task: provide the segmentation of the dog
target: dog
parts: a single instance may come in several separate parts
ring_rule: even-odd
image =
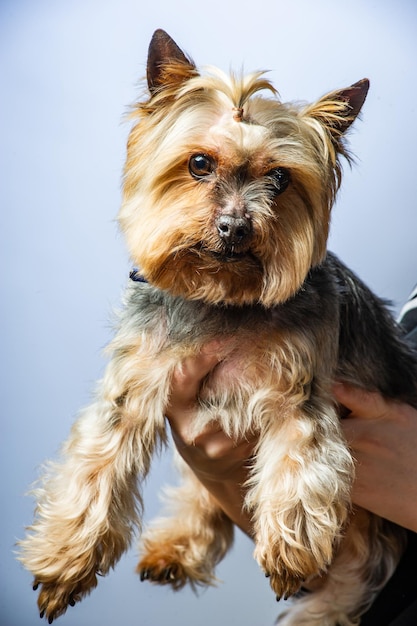
[[[203,382],[199,395],[194,435],[214,421],[232,437],[258,436],[243,504],[251,514],[256,558],[278,598],[296,597],[279,621],[284,626],[354,626],[390,577],[405,547],[404,530],[350,504],[355,462],[341,431],[339,409],[332,396],[332,380],[340,380],[417,406],[417,361],[385,305],[337,257],[327,251],[330,214],[341,179],[341,158],[351,159],[345,139],[365,100],[370,82],[366,78],[347,88],[333,91],[311,104],[283,103],[265,74],[227,75],[214,67],[202,73],[165,31],[157,30],[149,46],[146,96],[133,107],[119,219],[135,269],[131,274],[116,336],[109,346],[111,357],[94,401],[76,421],[58,462],[50,463],[36,492],[37,509],[34,523],[20,544],[20,560],[33,573],[40,614],[50,623],[97,586],[97,576],[106,574],[129,546],[136,530],[140,531],[143,506],[141,487],[155,451],[167,442],[165,414],[173,373],[186,357],[196,355],[212,339],[219,339],[220,362]],[[143,532],[140,578],[178,588],[213,584],[215,565],[224,557],[233,540],[233,524],[182,461],[182,483],[169,491],[172,513]],[[303,583],[319,576],[322,583],[316,591],[296,598]]]

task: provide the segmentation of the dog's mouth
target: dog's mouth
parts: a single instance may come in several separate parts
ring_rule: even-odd
[[[238,252],[231,250],[221,252],[213,251],[209,251],[210,256],[216,259],[220,262],[228,263],[238,262],[253,256],[247,252]]]
[[[256,258],[250,250],[241,250],[237,249],[232,246],[228,247],[223,247],[222,249],[216,250],[209,248],[202,243],[196,247],[196,252],[200,255],[206,255],[220,263],[237,263],[243,261],[248,261],[257,262]]]

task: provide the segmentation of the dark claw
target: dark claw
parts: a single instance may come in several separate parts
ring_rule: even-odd
[[[40,617],[42,620],[45,614],[45,610],[42,610],[40,613]]]
[[[51,624],[53,623],[53,617],[50,616],[48,619],[48,623]]]
[[[148,579],[149,579],[150,575],[150,570],[146,569],[147,570],[142,570],[140,574],[140,579],[142,582]]]
[[[168,581],[172,579],[173,577],[172,569],[170,568],[166,568],[163,573],[163,577],[165,581]]]
[[[68,602],[71,607],[74,607],[76,603],[76,601],[74,599],[72,593],[69,598],[69,601]]]
[[[35,591],[38,589],[39,586],[39,583],[35,582],[37,583],[34,583],[32,588],[34,592]]]
[[[276,596],[276,600],[278,603],[281,599],[281,596],[277,595]]]
[[[268,572],[267,572],[264,574],[266,578],[268,578],[272,575]]]

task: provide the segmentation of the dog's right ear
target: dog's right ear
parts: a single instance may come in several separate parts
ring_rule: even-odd
[[[181,84],[193,76],[197,75],[196,67],[192,60],[186,56],[171,37],[163,29],[158,29],[154,33],[149,46],[147,65],[147,79],[149,90],[152,95],[157,92],[168,86],[175,86]]]

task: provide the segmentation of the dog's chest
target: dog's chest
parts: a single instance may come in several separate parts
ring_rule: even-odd
[[[256,394],[270,394],[287,395],[294,384],[311,377],[307,353],[311,347],[306,345],[304,332],[289,322],[283,308],[265,310],[259,307],[249,307],[245,309],[215,309],[211,307],[201,311],[191,306],[189,311],[184,315],[185,311],[175,319],[176,325],[167,323],[169,341],[174,351],[178,349],[181,355],[185,347],[189,354],[198,353],[201,347],[213,341],[219,362],[206,378],[202,393],[214,405],[226,407],[237,402],[240,405],[251,402]]]
[[[308,364],[310,354],[319,349],[322,359],[326,359],[326,347],[332,337],[332,344],[337,343],[338,323],[333,311],[326,306],[312,307],[312,300],[317,304],[317,294],[315,289],[306,289],[291,301],[269,308],[258,305],[236,307],[228,306],[212,306],[200,301],[194,301],[172,296],[147,284],[140,284],[131,292],[126,313],[133,332],[153,337],[152,343],[160,349],[177,352],[179,357],[199,352],[203,346],[214,340],[219,344],[219,355],[221,362],[216,369],[216,379],[219,384],[222,379],[226,384],[262,376],[267,380],[278,371],[281,377],[283,371],[301,369]]]

